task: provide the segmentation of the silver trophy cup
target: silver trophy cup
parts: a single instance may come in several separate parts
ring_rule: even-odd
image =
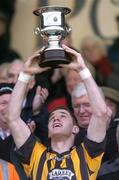
[[[70,55],[64,51],[60,44],[61,40],[67,36],[70,33],[71,29],[72,28],[68,28],[65,23],[65,15],[71,12],[71,11],[69,8],[65,7],[60,7],[44,6],[32,12],[36,15],[39,16],[40,16],[40,27],[37,27],[35,30],[35,34],[40,34],[45,42],[47,39],[47,44],[45,49],[41,55],[40,59],[39,64],[41,67],[47,67],[49,66],[54,68],[61,64],[66,64],[70,63],[71,59]]]

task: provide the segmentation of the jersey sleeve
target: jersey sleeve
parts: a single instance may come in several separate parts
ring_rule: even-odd
[[[84,150],[84,155],[86,162],[88,168],[89,176],[91,180],[96,179],[96,177],[98,173],[101,163],[103,155],[104,155],[106,140],[102,141],[104,142],[99,143],[92,141],[87,138],[86,137],[83,144],[82,142],[83,152]]]
[[[40,158],[45,150],[46,150],[46,147],[39,142],[33,134],[30,135],[30,136],[24,144],[25,145],[22,145],[17,151],[16,149],[19,158],[22,164],[24,169],[27,176],[28,177],[29,177],[33,169],[33,167],[36,167],[34,166],[38,167],[39,162]]]

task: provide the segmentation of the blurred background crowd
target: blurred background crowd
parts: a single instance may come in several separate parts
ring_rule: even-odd
[[[35,8],[46,5],[53,5],[66,6],[72,9],[72,13],[68,16],[67,20],[68,26],[72,27],[72,32],[61,42],[75,49],[81,53],[95,80],[101,89],[105,97],[106,102],[113,112],[112,119],[107,132],[107,138],[106,151],[98,179],[106,180],[113,177],[118,179],[119,175],[119,126],[118,128],[119,120],[119,10],[119,1],[91,0],[83,1],[79,0],[77,1],[73,0],[69,1],[53,0],[46,1],[42,0],[29,1],[25,0],[0,0],[0,160],[0,164],[6,163],[10,166],[9,171],[16,171],[9,163],[13,163],[18,171],[20,178],[26,178],[21,166],[18,161],[14,151],[14,146],[12,137],[8,127],[4,122],[4,115],[14,86],[17,80],[19,73],[22,71],[24,59],[28,56],[32,54],[35,49],[37,49],[43,45],[43,39],[38,36],[37,37],[33,34],[33,30],[39,23],[39,19],[34,16],[32,12]],[[47,132],[47,127],[48,113],[55,107],[62,106],[67,106],[71,109],[73,109],[71,99],[73,89],[82,81],[76,71],[72,70],[67,72],[63,69],[51,69],[46,72],[36,76],[29,84],[28,94],[24,102],[21,115],[24,120],[43,144],[47,145],[49,144]],[[80,136],[77,137],[76,144],[82,141],[86,132],[89,122],[83,122],[81,116],[84,112],[79,112],[74,108],[74,112],[81,130]],[[41,98],[40,106],[38,106],[37,98],[39,98],[39,93]],[[14,179],[19,179],[16,173]],[[77,106],[78,108],[78,102],[76,99]]]

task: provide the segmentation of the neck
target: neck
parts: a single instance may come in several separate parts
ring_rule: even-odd
[[[58,152],[58,153],[62,153],[70,150],[70,149],[74,144],[74,137],[68,137],[70,138],[63,137],[57,138],[59,137],[54,137],[53,139],[52,137],[51,144],[52,150]]]

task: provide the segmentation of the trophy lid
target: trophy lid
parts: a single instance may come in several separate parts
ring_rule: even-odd
[[[33,11],[34,14],[38,16],[42,14],[43,13],[53,11],[59,11],[65,14],[65,15],[71,12],[71,9],[66,7],[62,7],[58,6],[60,7],[56,6],[45,6],[41,7]]]

